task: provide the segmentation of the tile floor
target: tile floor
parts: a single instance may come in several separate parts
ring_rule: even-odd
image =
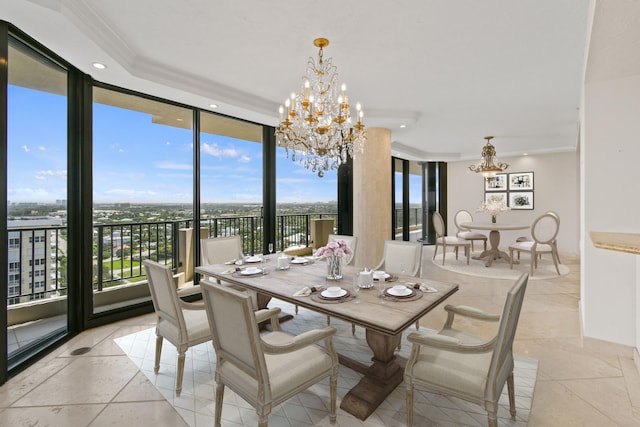
[[[572,269],[568,275],[557,279],[531,281],[528,287],[513,352],[538,362],[537,379],[527,426],[640,426],[640,379],[631,356],[631,349],[619,345],[581,338],[578,310],[579,290],[579,263],[565,254],[561,260]],[[93,329],[76,337],[0,387],[0,426],[87,426],[120,425],[143,426],[178,426],[189,425],[145,375],[114,340],[151,328],[154,322],[152,314]],[[465,276],[442,270],[430,262],[424,262],[424,275],[431,278],[458,282],[461,290],[449,299],[448,303],[473,305],[489,311],[499,312],[507,289],[511,287],[512,281]],[[438,329],[445,318],[442,310],[435,310],[420,321],[423,328]],[[402,426],[405,419],[399,416],[383,418],[385,425]],[[340,426],[357,426],[363,424],[344,417],[339,419]],[[81,356],[72,356],[71,351],[81,347],[90,347],[91,351]],[[270,425],[293,425],[281,417]],[[470,330],[483,335],[491,332],[469,325]],[[324,417],[321,407],[316,413],[321,421]]]

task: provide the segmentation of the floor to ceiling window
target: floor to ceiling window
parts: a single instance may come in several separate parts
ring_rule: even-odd
[[[241,235],[245,254],[262,253],[263,227],[263,126],[211,113],[201,112],[200,119],[200,222],[201,233],[206,232],[202,237],[214,237],[234,235]]]
[[[192,227],[193,215],[193,110],[137,95],[94,86],[93,93],[93,195],[94,271],[93,275],[94,313],[147,300],[149,294],[142,259],[150,258],[177,270],[179,266],[178,242],[180,230]]]
[[[42,342],[67,333],[67,279],[66,274],[67,254],[67,71],[63,67],[21,41],[10,36],[8,49],[7,128],[7,227],[8,237],[7,318],[7,327],[9,368],[30,355]]]
[[[276,147],[276,207],[277,217],[275,250],[282,250],[293,247],[314,246],[310,241],[312,229],[317,220],[333,221],[333,231],[337,231],[337,192],[338,184],[337,170],[330,170],[325,172],[323,177],[304,167],[301,163],[292,161],[290,152],[288,156],[284,147]],[[324,228],[318,226],[319,230]]]

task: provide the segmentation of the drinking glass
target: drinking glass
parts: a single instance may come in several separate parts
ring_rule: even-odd
[[[359,276],[357,274],[354,278],[353,283],[354,299],[355,297],[354,303],[356,304],[360,304],[361,301],[358,298],[358,293],[360,290]]]
[[[269,243],[268,246],[269,253],[271,254],[273,253],[274,245],[273,243]]]
[[[381,304],[385,304],[384,294],[385,286],[386,288],[386,283],[384,274],[374,273],[374,278],[377,278],[378,282],[379,295]]]

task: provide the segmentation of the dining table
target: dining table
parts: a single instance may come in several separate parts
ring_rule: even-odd
[[[500,231],[506,231],[526,229],[530,228],[531,224],[524,224],[500,222],[483,222],[475,221],[471,222],[465,222],[458,224],[462,228],[476,230],[489,230],[489,236],[490,248],[483,251],[480,255],[471,258],[477,260],[487,259],[485,265],[486,267],[490,267],[494,260],[504,259],[505,261],[510,262],[510,257],[506,252],[499,250],[500,237]],[[518,263],[515,259],[513,263]]]
[[[291,263],[287,269],[279,269],[274,262],[267,262],[257,267],[257,274],[247,274],[255,271],[244,265],[214,264],[196,267],[195,271],[203,276],[234,284],[279,299],[365,328],[366,341],[373,354],[370,365],[351,358],[348,354],[339,353],[340,363],[362,374],[362,378],[342,399],[340,408],[364,421],[402,381],[406,359],[396,354],[403,332],[426,314],[435,308],[458,290],[457,284],[407,276],[390,275],[388,286],[404,283],[410,296],[396,297],[380,291],[374,280],[373,287],[354,292],[354,280],[361,269],[347,265],[342,266],[342,280],[328,280],[326,261],[309,257],[307,262]],[[333,286],[341,287],[345,297],[326,299],[324,290]],[[299,295],[301,290],[308,291],[309,295]]]

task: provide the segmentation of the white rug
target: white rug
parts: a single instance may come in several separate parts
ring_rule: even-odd
[[[163,348],[159,375],[153,373],[155,337],[154,327],[114,340],[190,426],[213,426],[215,391],[213,375],[216,359],[212,344],[206,343],[189,349],[186,355],[183,388],[180,398],[175,396],[175,372],[177,355],[174,347],[165,340]],[[486,426],[487,416],[483,408],[458,399],[425,392],[417,389],[414,398],[414,425],[429,426]],[[328,379],[274,408],[269,420],[269,426],[285,427],[330,426],[328,414]],[[341,398],[360,380],[361,375],[341,365],[338,383],[338,417],[336,426],[385,426],[402,427],[406,426],[405,388],[400,384],[366,421],[361,421],[339,408]],[[529,416],[537,374],[538,360],[515,354],[515,384],[517,415],[515,420],[510,419],[506,386],[501,397],[498,414],[500,427],[509,426],[525,427]],[[370,363],[372,354],[366,343],[364,329],[357,327],[355,337],[351,333],[351,324],[332,318],[331,324],[339,330],[333,340],[336,350],[364,363]],[[258,421],[255,410],[246,402],[227,388],[225,392],[221,424],[226,427],[256,426]],[[326,316],[309,310],[301,309],[293,320],[283,323],[282,328],[294,334],[326,325]],[[270,306],[280,306],[285,312],[293,313],[294,306],[274,299]],[[410,350],[410,345],[404,338],[399,354],[406,357]],[[420,328],[423,333],[434,332],[425,328]]]
[[[429,247],[425,254],[436,266],[452,272],[473,276],[500,279],[509,279],[516,280],[524,272],[530,273],[530,257],[528,253],[521,253],[521,258],[519,264],[514,264],[512,270],[508,261],[502,260],[494,260],[490,267],[485,266],[487,260],[475,260],[471,257],[480,255],[481,251],[477,251],[471,254],[469,265],[467,265],[463,250],[461,249],[457,260],[453,251],[447,251],[444,266],[442,263],[442,248],[438,248],[438,252],[434,260],[433,255],[434,247]],[[561,277],[569,273],[570,269],[563,264],[559,264],[560,275],[558,275],[550,255],[543,255],[542,259],[538,261],[538,266],[533,275],[529,277],[529,280],[546,280]]]

